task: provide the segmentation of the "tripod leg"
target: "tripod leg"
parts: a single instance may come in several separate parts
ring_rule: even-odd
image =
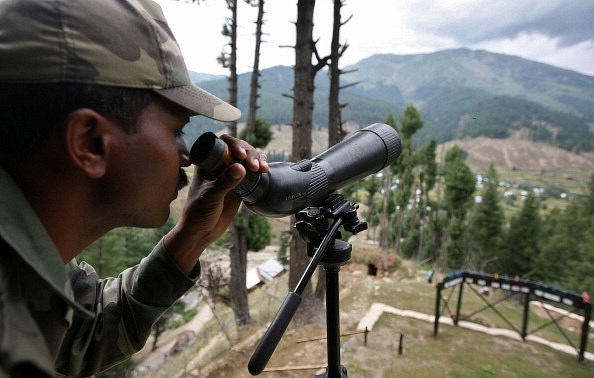
[[[327,341],[328,363],[328,378],[341,378],[340,350],[340,327],[339,304],[339,277],[338,273],[341,267],[333,266],[325,266],[326,274],[326,304],[327,326]]]

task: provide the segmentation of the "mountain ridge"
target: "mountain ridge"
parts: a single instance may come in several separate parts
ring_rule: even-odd
[[[521,133],[526,139],[545,142],[570,151],[589,151],[594,145],[594,77],[513,56],[491,53],[483,50],[451,49],[433,53],[407,55],[377,54],[344,68],[343,84],[359,83],[342,91],[340,101],[349,105],[343,109],[342,118],[344,122],[353,122],[363,126],[377,122],[383,122],[390,114],[398,118],[405,106],[412,104],[419,110],[425,125],[415,137],[416,143],[424,143],[434,137],[440,144],[455,139],[478,136],[503,138]],[[282,94],[290,94],[293,80],[293,69],[282,65],[262,70],[258,117],[272,124],[288,124],[292,118],[292,101]],[[327,122],[328,106],[327,101],[328,81],[325,70],[316,76],[314,125],[323,128]],[[239,92],[238,106],[246,116],[250,74],[240,74],[238,84]],[[227,79],[198,82],[201,87],[226,99]]]
[[[489,52],[484,50],[472,50],[464,48],[437,51],[433,53],[401,55],[381,54],[371,56],[345,68],[345,70],[357,69],[352,75],[352,81],[362,81],[358,88],[368,90],[380,81],[383,86],[394,85],[400,88],[409,88],[403,92],[408,102],[422,101],[427,87],[463,87],[488,89],[491,94],[526,98],[561,111],[574,111],[580,114],[594,115],[594,102],[588,97],[588,107],[578,105],[577,99],[583,100],[585,96],[577,96],[575,105],[571,105],[571,98],[575,97],[574,88],[586,90],[589,95],[594,94],[594,77],[546,64],[510,55]],[[549,97],[552,90],[561,92],[564,97],[556,99]]]

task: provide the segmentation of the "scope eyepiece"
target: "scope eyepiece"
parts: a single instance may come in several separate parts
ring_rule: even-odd
[[[231,154],[226,143],[219,138],[212,132],[206,132],[199,137],[193,145],[190,152],[190,161],[194,164],[200,167],[211,174],[218,175],[224,169],[233,163],[238,162]]]

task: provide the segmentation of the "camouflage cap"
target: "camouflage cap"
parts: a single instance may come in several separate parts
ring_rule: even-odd
[[[152,89],[166,98],[196,113],[221,121],[231,121],[240,118],[239,110],[197,86],[191,82],[181,51],[168,25],[159,5],[150,0],[0,0],[0,82],[25,83],[42,83],[61,82],[95,84],[109,86]]]

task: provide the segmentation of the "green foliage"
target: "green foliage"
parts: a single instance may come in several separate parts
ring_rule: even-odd
[[[169,328],[174,329],[178,328],[181,326],[186,324],[194,318],[198,312],[198,308],[194,307],[182,313],[183,309],[178,309],[178,314],[181,313],[182,317],[178,320],[174,320],[170,321]]]
[[[496,138],[507,138],[513,131],[525,130],[530,138],[535,141],[542,141],[567,150],[582,151],[590,151],[594,143],[594,135],[590,130],[589,126],[585,119],[551,110],[534,102],[505,96],[496,96],[477,101],[475,105],[474,118],[465,124],[460,137],[473,137],[484,136]]]
[[[401,128],[400,127],[401,136],[402,140],[410,141],[413,135],[419,130],[423,127],[423,122],[417,109],[414,106],[410,105],[406,107],[406,108],[403,114],[400,118],[400,122]]]
[[[369,206],[373,205],[374,199],[375,194],[379,193],[382,188],[382,179],[376,175],[371,175],[361,181],[360,187],[367,191],[368,195],[367,204]]]
[[[499,200],[499,196],[497,186],[499,181],[495,168],[491,165],[485,177],[484,185],[484,189],[482,193],[482,201],[476,205],[472,215],[470,227],[473,237],[470,241],[472,247],[471,262],[472,266],[478,270],[484,270],[484,265],[494,259],[498,259],[501,251],[504,234],[505,215]]]
[[[573,274],[568,265],[561,262],[568,261],[579,261],[579,256],[577,252],[579,242],[576,238],[580,236],[578,231],[581,227],[581,218],[579,214],[577,206],[571,205],[564,211],[557,209],[553,210],[545,219],[541,227],[540,253],[536,258],[533,279],[553,284],[560,285],[564,282],[567,275]]]
[[[86,248],[77,258],[80,261],[85,261],[94,267],[99,277],[115,277],[123,270],[139,263],[141,259],[148,255],[161,238],[174,226],[175,221],[170,217],[162,227],[155,229],[121,228],[115,229],[109,232]]]
[[[404,257],[411,259],[415,258],[418,250],[418,246],[420,241],[420,232],[418,227],[410,231],[408,231],[403,239],[402,243],[400,247],[401,252]]]
[[[476,179],[474,174],[463,160],[465,152],[457,146],[455,146],[446,152],[444,172],[444,179],[445,191],[444,189],[445,205],[448,213],[457,218],[463,219],[468,209],[472,202],[473,196],[476,186]]]
[[[576,255],[576,259],[568,262],[568,269],[571,273],[564,277],[564,286],[579,293],[584,292],[594,293],[594,275],[591,273],[594,272],[594,255],[593,251],[594,241],[594,222],[588,222],[590,223],[589,227],[585,229],[577,246]]]
[[[424,193],[428,194],[434,187],[437,181],[437,174],[438,169],[436,159],[436,152],[437,144],[435,138],[432,138],[427,144],[421,147],[418,156],[419,163],[422,168],[421,172],[419,173],[419,177],[421,184]]]
[[[270,162],[282,162],[289,161],[291,160],[291,156],[287,152],[283,151],[278,152],[274,150],[272,151],[268,151],[267,154],[267,161]]]
[[[246,135],[246,128],[242,129],[239,133],[239,139],[243,139],[249,143],[254,147],[258,148],[262,148],[268,145],[268,143],[272,140],[273,134],[270,124],[266,121],[260,119],[256,119],[255,128],[254,132],[249,135]]]
[[[347,185],[341,188],[339,191],[347,200],[352,199],[355,197],[355,193],[360,189],[362,188],[362,181],[358,181],[360,182],[355,182]]]
[[[542,222],[538,244],[539,251],[535,258],[533,274],[534,278],[549,283],[555,284],[565,289],[579,292],[586,291],[594,294],[594,281],[592,273],[594,266],[593,238],[594,232],[594,173],[592,175],[584,197],[574,201],[563,211],[559,210],[552,211]]]
[[[539,243],[541,238],[541,218],[539,212],[539,201],[532,192],[524,201],[523,205],[519,214],[512,217],[506,239],[506,260],[503,261],[506,267],[506,271],[515,275],[525,276],[533,270],[534,264],[534,260],[540,253]]]
[[[287,253],[289,245],[289,241],[290,233],[286,231],[280,233],[279,240],[279,249],[277,253],[277,258],[280,264],[284,265],[288,265],[289,261],[288,260],[288,255]]]
[[[248,230],[247,238],[248,250],[255,251],[259,251],[266,247],[266,246],[270,244],[272,236],[271,227],[268,219],[256,213],[250,212],[249,215],[249,223],[247,228]]]
[[[459,269],[463,267],[467,259],[466,252],[468,247],[467,242],[467,225],[466,220],[467,214],[473,202],[473,197],[476,187],[476,179],[473,173],[463,160],[465,153],[461,148],[455,146],[446,153],[444,171],[444,206],[449,218],[449,225],[447,228],[447,234],[449,238],[449,242],[446,246],[446,259],[448,268]]]
[[[463,220],[457,218],[452,220],[450,224],[447,228],[447,232],[450,238],[449,242],[446,246],[446,255],[447,267],[452,270],[461,269],[464,265],[466,257],[467,243],[467,227]]]

